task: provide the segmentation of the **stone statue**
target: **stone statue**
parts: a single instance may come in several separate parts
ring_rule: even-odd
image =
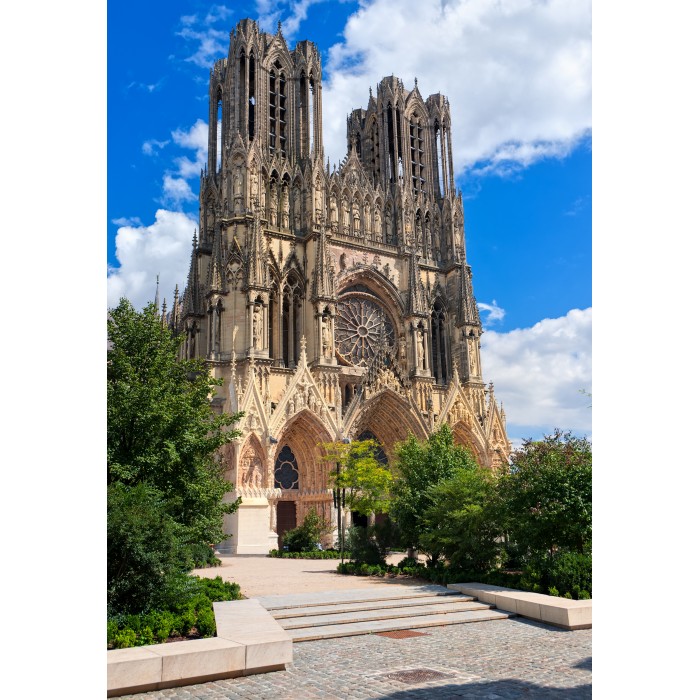
[[[271,183],[270,186],[270,214],[269,212],[270,226],[277,227],[278,203],[277,187],[276,183]]]
[[[347,200],[343,200],[343,222],[344,232],[347,233],[349,232],[350,220],[350,213],[349,204]]]
[[[254,168],[251,173],[251,178],[250,191],[251,201],[253,204],[258,195],[258,178],[257,173]]]
[[[262,309],[257,303],[253,309],[253,345],[254,349],[258,350],[262,348]]]
[[[289,228],[289,196],[288,187],[285,183],[282,188],[282,228]]]
[[[416,334],[417,363],[418,369],[424,369],[424,358],[423,335],[423,331],[419,328]]]
[[[322,356],[329,359],[332,355],[332,345],[330,325],[330,319],[325,316],[322,319]]]

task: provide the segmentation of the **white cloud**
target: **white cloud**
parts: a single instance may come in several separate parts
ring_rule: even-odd
[[[440,91],[451,101],[453,156],[456,173],[473,166],[502,173],[546,157],[563,157],[591,129],[591,1],[539,0],[405,0],[399,5],[392,0],[363,1],[359,10],[348,19],[341,42],[331,48],[324,81],[324,146],[333,163],[344,158],[346,147],[346,115],[355,107],[367,107],[368,87],[393,74],[402,79],[410,90],[415,76],[423,98]]]
[[[258,22],[261,29],[268,32],[277,33],[277,23],[287,11],[292,13],[282,20],[282,31],[284,38],[288,41],[295,38],[302,22],[307,19],[309,7],[327,0],[301,0],[297,2],[272,2],[268,0],[259,0],[256,4],[256,9],[259,15]]]
[[[199,176],[200,171],[205,165],[207,160],[208,138],[208,126],[202,119],[198,119],[192,127],[188,130],[177,129],[171,133],[174,142],[181,147],[196,150],[196,160],[194,164],[196,167],[196,176]],[[185,175],[181,170],[180,173],[184,176],[191,177],[194,175]]]
[[[487,327],[503,319],[506,313],[504,309],[498,306],[496,300],[493,300],[491,304],[480,302],[476,304],[480,312],[486,312],[486,317],[484,320],[484,313],[481,314],[483,325]]]
[[[163,149],[167,145],[171,142],[167,140],[163,141],[159,141],[155,139],[151,139],[143,143],[142,148],[142,152],[146,155],[152,155]]]
[[[119,226],[140,226],[142,225],[141,221],[139,217],[120,217],[112,220],[112,223]]]
[[[210,68],[215,61],[227,55],[228,51],[229,37],[229,31],[215,29],[211,24],[228,18],[234,12],[223,6],[213,6],[201,21],[198,15],[188,15],[179,17],[182,28],[177,34],[187,41],[195,44],[195,52],[184,60],[203,68]]]
[[[517,437],[517,426],[538,428],[540,433],[522,435],[518,437],[540,437],[542,432],[550,432],[555,428],[570,429],[578,433],[591,434],[591,400],[580,391],[591,392],[592,371],[591,360],[592,322],[592,308],[583,310],[573,309],[564,317],[542,320],[532,327],[503,333],[486,330],[482,337],[482,369],[485,380],[494,382],[497,401],[504,403],[509,436]]]
[[[199,198],[194,193],[192,189],[185,179],[181,178],[175,178],[166,173],[163,177],[163,192],[162,203],[166,204],[170,204],[177,207],[181,206],[183,202],[195,201]]]
[[[192,238],[197,222],[183,213],[158,209],[154,223],[149,226],[123,226],[118,229],[116,239],[116,256],[121,266],[109,270],[107,283],[108,305],[111,309],[118,304],[121,297],[127,297],[137,309],[141,309],[149,302],[154,301],[156,276],[160,275],[160,298],[166,300],[170,310],[175,284],[179,285],[181,294],[188,273]]]

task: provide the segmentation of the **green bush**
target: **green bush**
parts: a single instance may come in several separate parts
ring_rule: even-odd
[[[178,598],[172,598],[174,591],[170,591],[163,597],[172,597],[169,609],[155,610],[140,614],[118,614],[108,618],[108,648],[123,648],[165,642],[169,637],[189,636],[192,631],[202,637],[210,637],[216,633],[215,620],[212,603],[216,601],[235,600],[242,598],[238,584],[223,581],[220,576],[213,579],[190,577],[187,587],[181,584],[178,589],[182,595]]]
[[[304,552],[287,552],[274,549],[269,551],[268,556],[272,558],[301,559],[340,559],[340,553],[336,550],[315,550]]]
[[[286,532],[282,539],[282,543],[286,550],[290,552],[300,552],[319,551],[319,545],[323,536],[333,530],[332,527],[318,515],[315,509],[311,509],[305,517],[302,525]]]
[[[190,559],[191,558],[189,569],[213,567],[220,566],[222,561],[215,555],[213,548],[207,545],[199,543],[197,543],[189,546]]]

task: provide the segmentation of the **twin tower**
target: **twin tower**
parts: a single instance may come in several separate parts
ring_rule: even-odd
[[[510,450],[503,412],[482,376],[479,341],[482,328],[472,289],[472,272],[466,262],[462,197],[454,185],[450,108],[446,97],[437,93],[423,99],[416,82],[409,91],[397,77],[383,77],[365,108],[354,109],[347,119],[347,157],[337,166],[324,161],[322,118],[322,70],[319,52],[311,41],[301,41],[290,51],[279,29],[275,35],[261,32],[254,21],[245,19],[232,31],[228,56],[214,63],[210,76],[208,168],[201,175],[199,235],[194,236],[187,286],[181,298],[178,289],[167,322],[185,334],[182,356],[204,358],[211,374],[225,382],[214,402],[214,410],[243,411],[242,437],[230,443],[222,454],[232,486],[231,498],[243,497],[242,505],[225,525],[231,535],[224,548],[235,553],[266,553],[286,530],[300,523],[310,508],[336,523],[321,443],[344,439],[376,438],[391,463],[393,446],[411,433],[423,440],[444,421],[453,426],[456,441],[468,446],[484,468],[505,464]]]

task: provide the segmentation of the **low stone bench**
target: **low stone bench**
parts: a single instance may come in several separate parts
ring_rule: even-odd
[[[111,697],[145,691],[186,685],[220,679],[284,669],[293,659],[292,638],[257,600],[217,602],[213,604],[217,630],[217,637],[107,651],[107,696]]]
[[[528,592],[499,586],[473,582],[448,584],[448,588],[476,597],[480,601],[491,604],[502,610],[515,613],[524,617],[566,629],[571,630],[592,628],[592,600],[574,600],[537,593]]]

